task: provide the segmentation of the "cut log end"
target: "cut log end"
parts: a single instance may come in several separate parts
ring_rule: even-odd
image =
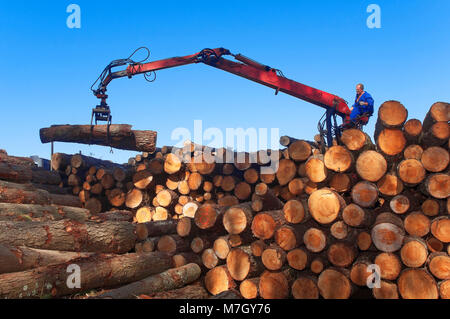
[[[318,286],[320,294],[323,298],[328,299],[348,299],[350,296],[352,291],[351,284],[349,280],[345,275],[338,271],[333,269],[327,269],[321,273],[318,279]]]
[[[265,271],[260,278],[259,288],[260,296],[264,299],[284,299],[288,297],[289,293],[289,284],[287,279],[285,275],[281,272],[273,272]]]
[[[400,294],[403,299],[438,299],[439,295],[437,285],[433,277],[426,272],[425,270],[421,269],[405,269],[401,274],[398,280],[398,287]]]
[[[219,266],[212,269],[206,274],[205,279],[205,285],[207,290],[213,295],[217,295],[222,292],[226,291],[235,287],[236,285],[229,272],[226,266]]]
[[[319,299],[319,289],[315,280],[311,279],[313,278],[303,277],[296,279],[292,285],[291,289],[292,295],[295,299]]]

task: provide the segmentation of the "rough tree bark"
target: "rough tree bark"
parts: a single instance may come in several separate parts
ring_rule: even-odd
[[[72,220],[61,220],[52,222],[20,222],[0,221],[0,243],[15,246],[25,246],[34,248],[55,250],[112,253],[124,253],[130,251],[134,246],[136,240],[135,227],[131,223],[125,222],[116,222],[108,221],[101,223],[95,223],[89,222],[82,224]]]
[[[80,260],[76,263],[79,268],[81,274],[80,279],[80,288],[70,288],[67,282],[73,282],[69,276],[75,272],[67,272],[72,262],[55,265],[45,266],[26,271],[0,275],[0,298],[41,298],[46,296],[57,297],[63,296],[102,287],[105,288],[121,285],[140,280],[149,276],[166,270],[172,268],[172,260],[170,256],[164,253],[157,252],[153,253],[132,254],[120,255],[96,255]]]

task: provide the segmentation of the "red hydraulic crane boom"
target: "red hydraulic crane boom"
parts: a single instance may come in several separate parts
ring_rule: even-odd
[[[335,95],[319,90],[289,79],[285,77],[281,71],[262,64],[240,54],[232,54],[229,50],[222,48],[206,49],[191,55],[180,57],[176,57],[144,63],[140,62],[136,63],[131,58],[137,50],[127,59],[115,60],[108,65],[93,86],[99,81],[98,89],[92,89],[95,96],[102,101],[93,111],[92,116],[96,121],[106,121],[111,124],[111,116],[110,109],[106,101],[109,96],[106,94],[108,85],[113,79],[125,77],[130,78],[141,73],[148,79],[149,73],[164,69],[176,67],[190,64],[201,63],[223,70],[269,87],[275,89],[277,94],[281,92],[288,94],[326,109],[326,119],[321,128],[326,124],[326,131],[321,132],[327,135],[327,143],[331,146],[333,134],[339,139],[340,132],[336,122],[336,115],[341,116],[345,124],[349,121],[350,110],[345,100]],[[121,71],[112,72],[111,69],[123,65],[128,65],[126,69]],[[237,61],[234,61],[224,58],[224,56],[231,56]],[[332,125],[332,118],[334,122]]]

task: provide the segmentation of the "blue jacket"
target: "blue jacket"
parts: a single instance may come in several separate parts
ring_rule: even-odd
[[[353,119],[365,113],[368,113],[373,114],[374,110],[374,101],[372,97],[368,92],[364,92],[360,99],[358,101],[358,95],[356,95],[355,100],[353,107],[354,108],[351,114],[351,119]],[[359,102],[366,102],[369,104],[367,105],[368,106],[364,105],[363,106],[359,105]]]

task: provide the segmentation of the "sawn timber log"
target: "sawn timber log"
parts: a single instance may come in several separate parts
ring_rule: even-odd
[[[118,149],[147,152],[154,152],[156,147],[157,132],[148,130],[145,131],[131,130],[131,125],[123,124],[115,124],[111,125],[55,125],[48,128],[41,128],[40,133],[41,143],[48,143],[53,141],[74,143],[87,144],[93,144],[113,147]]]

